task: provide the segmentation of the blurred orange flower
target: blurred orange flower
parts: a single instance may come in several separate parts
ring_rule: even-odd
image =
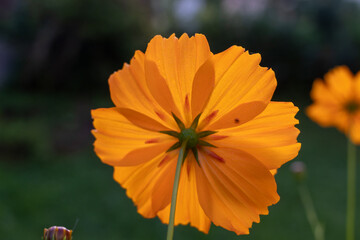
[[[175,224],[189,224],[207,234],[211,223],[240,234],[248,234],[253,222],[260,222],[259,214],[268,214],[268,206],[278,202],[277,186],[273,174],[281,165],[297,156],[300,146],[296,139],[300,131],[293,126],[299,122],[294,117],[298,110],[291,102],[272,102],[271,98],[276,87],[275,74],[271,69],[260,67],[261,58],[259,54],[250,54],[241,47],[233,46],[225,51],[215,55],[211,53],[205,36],[198,34],[190,38],[185,33],[179,39],[172,35],[167,39],[156,35],[149,43],[145,53],[137,50],[129,65],[125,63],[122,69],[112,74],[109,79],[111,97],[116,107],[92,110],[92,116],[94,120],[95,152],[104,163],[114,166],[114,179],[127,189],[127,194],[134,202],[140,214],[147,218],[158,216],[163,223],[168,223],[172,191],[179,146],[187,138],[187,156],[183,163],[180,178],[175,219]]]
[[[324,77],[325,81],[318,79],[315,80],[311,91],[311,98],[313,99],[314,103],[307,108],[307,115],[314,121],[324,127],[334,126],[346,134],[348,134],[352,142],[356,144],[360,144],[360,71],[354,76],[352,72],[345,66],[339,66],[329,71]]]

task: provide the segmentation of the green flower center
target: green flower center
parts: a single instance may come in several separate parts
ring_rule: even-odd
[[[359,104],[355,102],[350,102],[345,105],[345,109],[350,113],[352,113],[350,114],[357,112],[355,111],[359,110]]]
[[[193,148],[197,146],[199,138],[198,135],[195,130],[191,128],[186,128],[188,129],[182,129],[179,135],[179,141],[181,145],[184,141],[187,141],[187,148]]]
[[[176,122],[180,130],[180,132],[172,131],[160,131],[160,133],[166,134],[176,138],[178,139],[178,142],[177,142],[168,149],[167,152],[169,152],[181,147],[184,142],[186,142],[185,156],[187,155],[189,150],[191,150],[192,151],[197,162],[199,163],[198,158],[198,153],[197,148],[200,146],[215,147],[217,147],[201,139],[212,134],[217,133],[214,131],[205,131],[197,132],[196,129],[198,125],[199,119],[201,114],[198,115],[193,121],[190,127],[189,128],[185,128],[185,126],[183,122],[174,114],[173,115],[174,119]]]

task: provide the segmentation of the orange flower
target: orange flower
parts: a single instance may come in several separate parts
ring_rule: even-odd
[[[358,72],[355,77],[350,70],[345,66],[339,66],[329,71],[324,77],[325,82],[320,79],[316,79],[313,84],[313,87],[311,91],[311,97],[315,102],[307,108],[307,115],[314,121],[324,127],[334,126],[346,134],[348,134],[352,142],[356,144],[360,144],[360,72]]]
[[[114,166],[114,179],[127,189],[127,194],[134,202],[140,214],[147,218],[158,216],[163,223],[168,223],[171,198],[178,153],[180,144],[187,140],[187,156],[183,163],[180,178],[175,219],[175,224],[190,224],[207,234],[211,223],[240,234],[248,234],[253,222],[259,222],[259,214],[268,214],[268,206],[277,203],[279,199],[275,180],[272,172],[276,171],[281,165],[297,156],[300,146],[296,139],[300,131],[293,126],[299,122],[294,117],[298,110],[292,103],[270,101],[276,86],[274,71],[259,66],[261,58],[259,54],[250,54],[241,47],[234,46],[221,53],[213,55],[210,50],[205,36],[198,34],[190,38],[184,33],[178,40],[173,34],[167,39],[156,35],[150,42],[145,53],[136,50],[134,58],[120,70],[111,75],[109,80],[111,97],[116,107],[112,108],[92,110],[92,116],[94,120],[95,152],[104,163]]]

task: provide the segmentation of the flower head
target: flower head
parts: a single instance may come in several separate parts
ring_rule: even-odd
[[[334,126],[349,136],[352,142],[356,144],[360,144],[360,72],[354,76],[352,72],[345,66],[340,66],[333,69],[326,74],[323,81],[320,79],[316,79],[313,84],[313,87],[311,91],[311,98],[313,99],[314,103],[307,108],[307,114],[309,117],[320,125],[324,127]]]
[[[306,173],[306,166],[304,162],[300,161],[293,161],[290,166],[290,170],[297,181],[300,182],[304,180]]]
[[[46,240],[71,240],[72,238],[72,230],[69,230],[64,227],[58,226],[53,226],[47,229],[45,227],[44,231],[44,235],[43,239]]]
[[[293,126],[299,122],[294,117],[299,109],[289,102],[272,102],[271,98],[276,87],[276,80],[273,70],[259,66],[261,58],[259,54],[250,54],[241,47],[234,46],[218,54],[211,53],[205,36],[198,34],[190,38],[185,33],[178,39],[173,35],[166,39],[156,35],[150,42],[145,52],[137,51],[129,64],[124,64],[123,68],[111,75],[109,81],[111,97],[116,107],[105,109],[98,109],[91,111],[94,120],[95,152],[104,163],[114,166],[114,179],[127,189],[127,194],[134,202],[140,214],[148,218],[158,216],[163,223],[168,223],[171,197],[177,159],[180,145],[186,142],[186,157],[182,165],[177,201],[175,224],[190,224],[207,234],[211,223],[240,234],[247,234],[253,222],[260,222],[259,214],[268,214],[268,207],[279,201],[273,174],[281,165],[295,157],[300,148],[297,138],[299,131]]]

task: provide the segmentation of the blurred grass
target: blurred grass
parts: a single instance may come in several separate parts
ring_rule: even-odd
[[[91,124],[90,109],[111,106],[111,100],[96,96],[82,97],[67,95],[58,95],[9,92],[0,94],[0,239],[41,239],[43,228],[55,225],[61,225],[71,229],[77,218],[79,223],[73,234],[74,239],[123,239],[165,239],[166,227],[157,219],[144,219],[137,212],[131,200],[127,198],[125,192],[112,178],[112,168],[101,163],[92,150]],[[299,100],[294,103],[302,108],[299,114],[301,133],[298,140],[302,143],[302,148],[297,159],[306,162],[308,169],[307,180],[320,220],[325,223],[326,239],[343,239],[345,226],[346,181],[346,138],[335,129],[324,129],[309,120],[302,111],[309,102]],[[175,239],[260,239],[294,240],[313,239],[297,192],[296,185],[289,171],[289,164],[285,164],[276,175],[281,200],[277,205],[270,207],[270,215],[261,217],[261,224],[254,224],[250,236],[238,236],[221,228],[212,226],[209,234],[205,235],[188,226],[175,227]],[[360,206],[357,210],[358,221],[360,217]],[[360,236],[360,230],[357,228],[357,236]]]

